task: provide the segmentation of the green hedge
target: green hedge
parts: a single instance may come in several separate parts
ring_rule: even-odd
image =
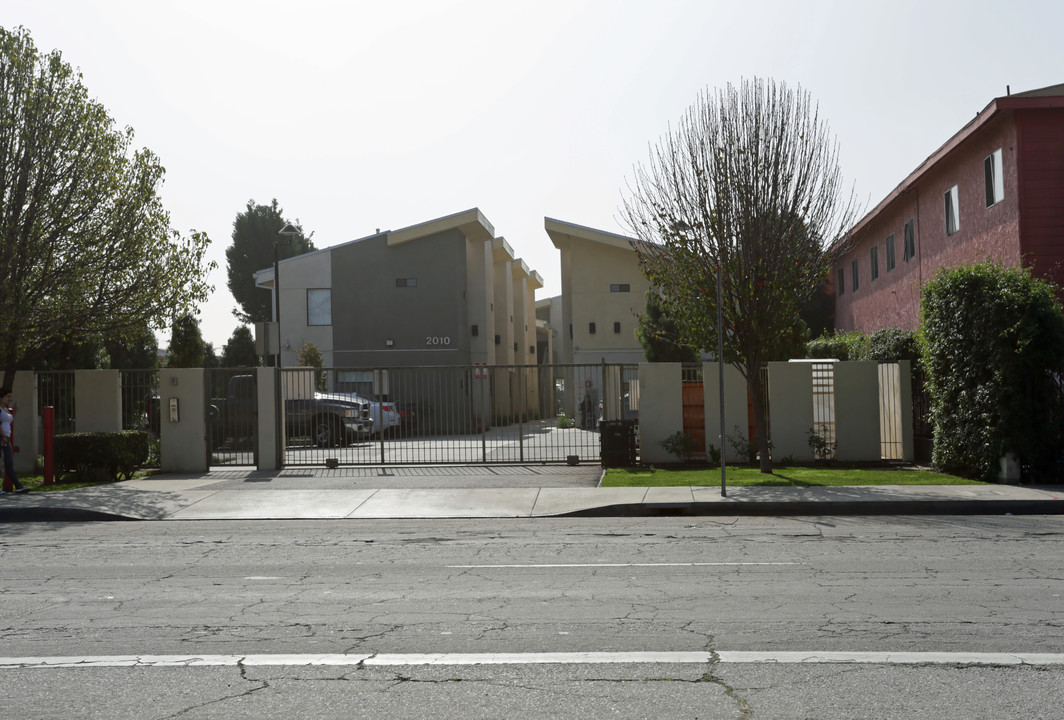
[[[869,335],[856,331],[851,331],[822,336],[807,343],[805,357],[815,359],[836,359],[842,361],[860,361],[893,362],[901,360],[917,361],[919,357],[919,348],[914,333],[896,328],[887,328]]]
[[[1012,452],[1026,465],[1034,468],[1050,466],[1058,457],[1062,443],[1060,426],[1061,396],[1057,383],[1064,366],[1064,314],[1051,284],[1031,276],[1030,271],[988,263],[940,271],[922,291],[922,325],[919,337],[931,400],[931,417],[935,439],[932,460],[941,469],[990,481],[998,477],[1001,457]]]
[[[54,443],[56,472],[61,477],[73,475],[82,481],[112,481],[131,478],[134,472],[147,461],[149,454],[149,435],[146,431],[76,433],[57,435]]]

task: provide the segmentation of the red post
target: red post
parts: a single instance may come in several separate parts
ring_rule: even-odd
[[[43,458],[44,456],[43,481],[43,485],[51,485],[55,483],[54,472],[54,406],[47,406],[42,409],[43,431]]]

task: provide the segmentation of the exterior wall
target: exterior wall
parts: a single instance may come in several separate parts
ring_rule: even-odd
[[[18,404],[13,425],[14,441],[13,445],[16,450],[13,454],[15,469],[18,474],[31,474],[35,470],[37,455],[35,449],[40,447],[40,431],[38,417],[36,374],[32,371],[16,371],[12,389],[13,398]]]
[[[660,442],[675,433],[683,430],[682,391],[682,365],[678,363],[644,363],[639,366],[640,392],[641,399],[639,416],[640,450],[641,459],[644,464],[665,463],[675,462],[675,458],[661,447]]]
[[[512,251],[502,238],[493,239],[494,256],[494,334],[499,336],[499,342],[495,343],[492,337],[495,348],[495,363],[501,365],[511,365],[515,364],[514,341],[514,283],[511,265],[514,259]]]
[[[205,409],[209,400],[206,393],[203,369],[166,368],[160,371],[160,449],[163,472],[204,472],[209,468],[206,438],[207,428]],[[179,420],[175,423],[169,420],[169,398],[177,398],[179,405]]]
[[[870,332],[891,326],[912,330],[919,325],[920,289],[939,269],[990,260],[1013,266],[1021,262],[1016,127],[1011,113],[1003,113],[967,138],[927,170],[920,178],[877,212],[864,219],[852,239],[852,248],[842,256],[831,273],[836,293],[836,329]],[[1002,150],[1004,200],[988,208],[985,201],[984,159],[997,148]],[[959,194],[959,231],[946,236],[944,194],[956,184]],[[904,258],[904,224],[914,220],[916,253],[908,262]],[[886,237],[894,234],[896,268],[887,271]],[[871,280],[871,247],[878,247],[879,279]],[[852,262],[856,259],[859,269],[859,289],[852,290]],[[844,274],[844,286],[840,294],[837,280],[840,267]]]
[[[725,462],[733,462],[744,461],[731,446],[726,439],[730,429],[739,426],[741,435],[745,440],[748,433],[748,396],[745,379],[735,367],[728,364],[724,366],[724,388],[725,422],[723,437],[720,426],[720,412],[719,363],[703,363],[706,448],[712,446],[722,450]]]
[[[637,256],[634,250],[590,242],[573,242],[569,259],[574,274],[569,297],[573,307],[571,320],[573,328],[573,358],[576,363],[601,361],[604,356],[608,362],[640,362],[645,359],[643,348],[635,337],[635,330],[638,324],[637,313],[642,312],[649,283],[640,273]],[[629,292],[610,292],[611,285],[629,285]],[[615,332],[614,323],[620,323],[620,332]],[[591,333],[590,323],[595,323],[595,332]]]
[[[381,367],[423,365],[465,365],[470,363],[470,329],[466,301],[466,238],[458,229],[450,229],[435,235],[398,245],[388,245],[386,234],[332,249],[334,367]],[[396,287],[397,278],[416,278],[417,287]]]
[[[307,289],[334,288],[332,273],[332,253],[328,251],[317,251],[285,260],[279,263],[279,270],[282,301],[280,305],[281,312],[280,333],[282,366],[290,367],[298,365],[298,353],[307,342],[313,343],[322,353],[326,367],[333,362],[333,329],[343,307],[337,303],[336,290],[333,291],[333,326],[308,326]]]
[[[75,370],[75,408],[91,409],[91,412],[78,412],[75,423],[76,432],[117,432],[122,430],[121,370]]]
[[[785,457],[791,457],[798,461],[806,462],[814,460],[808,442],[808,432],[813,426],[812,365],[808,363],[768,362],[769,387],[770,429],[772,445],[772,455],[776,462]],[[878,429],[874,437],[878,439]]]
[[[1064,108],[1047,108],[1015,111],[1018,130],[1018,164],[1021,169],[1020,180],[1020,225],[1021,251],[1036,275],[1049,278],[1058,285],[1064,287]]]
[[[281,416],[280,373],[277,368],[255,368],[257,397],[257,406],[260,410],[257,414],[258,422],[257,437],[259,445],[257,452],[259,470],[278,470],[283,466],[282,457],[285,444],[285,426]],[[272,412],[267,409],[277,409]]]
[[[845,462],[877,461],[881,459],[879,371],[877,362],[841,362],[834,364],[835,429],[837,446],[837,459]]]
[[[493,364],[495,360],[494,329],[494,313],[488,309],[494,304],[494,263],[491,243],[465,238],[467,284],[462,294],[465,300],[467,322],[470,326],[464,329],[468,337],[470,362]],[[476,326],[477,333],[473,336],[473,326]]]

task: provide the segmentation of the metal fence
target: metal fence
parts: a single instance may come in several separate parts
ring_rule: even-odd
[[[259,408],[257,394],[257,383],[255,374],[245,369],[211,369],[204,372],[206,395],[209,399],[207,410],[207,432],[210,455],[210,466],[258,466],[257,447]]]
[[[629,419],[638,413],[638,365],[597,364],[587,365],[448,366],[389,368],[292,368],[281,371],[286,437],[284,456],[285,465],[360,464],[384,465],[389,464],[550,463],[567,462],[573,455],[582,462],[599,461],[599,423],[604,419]],[[372,420],[372,426],[359,428],[360,418]],[[355,405],[369,408],[360,416]]]

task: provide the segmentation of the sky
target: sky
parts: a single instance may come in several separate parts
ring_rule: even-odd
[[[133,127],[136,145],[156,152],[168,172],[160,193],[176,231],[205,231],[213,241],[208,256],[219,265],[208,278],[216,290],[200,311],[202,335],[219,352],[237,326],[224,262],[235,218],[251,200],[264,205],[276,197],[288,221],[298,221],[319,249],[477,207],[520,257],[545,279],[536,299],[560,295],[560,257],[544,231],[544,216],[627,235],[620,213],[634,169],[703,92],[759,76],[808,90],[837,141],[842,172],[862,208],[870,209],[995,97],[1064,82],[1064,2],[1050,1],[777,0],[722,2],[711,0],[539,0],[330,1],[220,0],[0,0],[0,26],[27,27],[40,51],[60,50],[68,63],[80,69],[89,94],[108,108],[118,127]]]

